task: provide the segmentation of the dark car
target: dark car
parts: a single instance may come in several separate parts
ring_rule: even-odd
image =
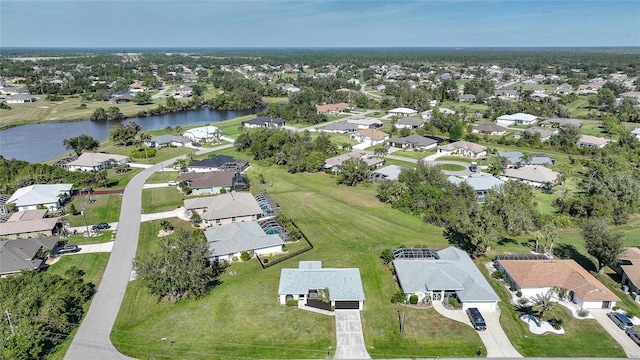
[[[614,312],[609,312],[607,315],[618,327],[624,330],[625,329],[633,328],[633,324],[629,318],[625,315],[620,313]]]
[[[467,310],[467,314],[475,330],[486,330],[486,325],[485,321],[483,317],[477,308],[468,308]]]
[[[633,328],[629,328],[625,330],[626,334],[638,345],[640,345],[640,333]]]
[[[74,253],[80,251],[80,248],[76,245],[67,245],[59,249],[57,253],[60,254]]]
[[[92,230],[102,230],[109,229],[111,226],[107,223],[103,223],[105,222],[97,224],[92,227]]]

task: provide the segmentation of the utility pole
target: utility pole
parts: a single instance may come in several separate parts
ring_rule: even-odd
[[[406,316],[406,312],[407,306],[406,308],[407,302],[406,304],[406,299],[403,301],[404,305],[404,310],[403,314],[402,323],[401,335],[404,335],[405,323]]]
[[[82,215],[85,223],[86,231],[87,236],[89,236],[89,231],[88,224],[86,219],[84,207],[81,212]]]
[[[14,327],[12,323],[9,310],[5,310],[5,313],[8,319],[9,325],[10,326],[10,330],[13,336],[17,335],[15,333]]]

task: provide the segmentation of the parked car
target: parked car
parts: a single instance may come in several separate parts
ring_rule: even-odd
[[[170,181],[168,181],[168,185],[171,186],[176,186],[178,185],[178,181],[172,180]]]
[[[624,332],[638,345],[640,345],[640,333],[633,328],[629,328]]]
[[[102,230],[109,229],[111,226],[107,223],[104,222],[102,223],[97,224],[92,227],[92,230]]]
[[[629,318],[625,315],[620,313],[614,312],[609,312],[607,315],[618,327],[624,330],[626,329],[633,328],[633,324]]]
[[[468,308],[466,312],[475,330],[486,330],[486,324],[484,319],[480,312],[477,308]]]
[[[90,187],[86,187],[81,189],[80,188],[79,193],[83,194],[81,193],[92,193],[93,191],[94,190]]]
[[[57,253],[60,254],[74,253],[80,251],[80,248],[76,245],[67,245],[59,249]]]

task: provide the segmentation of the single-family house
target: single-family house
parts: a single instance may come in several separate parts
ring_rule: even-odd
[[[186,181],[193,195],[214,194],[219,194],[224,188],[224,192],[228,192],[234,190],[246,190],[248,186],[246,178],[241,174],[234,171],[211,171],[209,172],[189,172],[181,173],[181,181]]]
[[[60,228],[59,217],[45,217],[48,210],[29,210],[25,211],[14,212],[6,222],[0,223],[0,237],[10,239],[32,238],[33,237],[51,236],[57,234]]]
[[[350,139],[354,140],[360,143],[364,143],[370,146],[374,146],[376,145],[385,143],[386,140],[389,139],[390,135],[377,129],[373,128],[367,129],[362,129],[350,135]]]
[[[458,101],[463,102],[475,102],[476,100],[476,95],[472,94],[463,94],[458,97]]]
[[[486,149],[487,148],[481,145],[461,140],[453,143],[448,144],[437,147],[437,152],[442,153],[446,155],[457,155],[475,158],[477,158],[487,155]]]
[[[152,148],[173,147],[178,147],[193,146],[193,141],[187,137],[169,134],[161,134],[163,135],[153,136],[147,145]]]
[[[336,133],[354,133],[359,129],[358,125],[350,122],[344,121],[336,121],[338,122],[333,122],[326,125],[322,130],[323,132]]]
[[[518,97],[518,90],[510,89],[500,89],[494,91],[494,95],[496,98],[507,99],[514,99]]]
[[[397,116],[414,116],[418,114],[418,111],[413,109],[401,107],[399,108],[395,108],[388,111],[386,112],[390,115]]]
[[[50,210],[57,210],[61,203],[61,196],[68,198],[70,197],[73,186],[73,184],[35,184],[20,188],[13,193],[11,197],[7,200],[7,204],[15,203],[17,211],[36,210],[42,205]]]
[[[544,260],[506,260],[500,259],[495,262],[498,270],[504,273],[507,278],[513,283],[515,289],[522,292],[522,296],[527,298],[540,294],[545,294],[555,287],[562,289],[568,298],[583,309],[611,309],[620,299],[605,286],[575,261],[571,259],[563,260],[550,259]]]
[[[349,123],[354,124],[359,128],[357,129],[369,129],[378,128],[383,126],[383,122],[377,119],[373,118],[363,117],[365,118],[350,118],[346,121]]]
[[[639,141],[640,139],[640,127],[638,127],[631,131],[631,134],[637,138]]]
[[[287,301],[296,300],[299,305],[319,308],[330,311],[332,309],[347,309],[362,310],[365,298],[359,268],[322,268],[322,261],[299,261],[299,268],[285,268],[281,270],[280,281],[278,291],[278,297],[279,303],[284,305]]]
[[[425,121],[423,118],[415,116],[411,116],[409,117],[404,117],[396,121],[394,125],[397,129],[415,129],[420,128],[424,125]]]
[[[357,151],[353,151],[348,153],[343,154],[326,159],[323,168],[327,171],[339,172],[342,165],[346,160],[353,158],[357,158],[361,159],[371,168],[377,168],[381,167],[384,163],[384,159],[363,155]]]
[[[53,250],[59,241],[59,237],[55,236],[45,237],[15,240],[0,240],[0,277],[18,273],[24,270],[37,270],[43,267],[46,260],[42,254],[47,251]]]
[[[621,277],[620,283],[627,292],[631,294],[634,300],[639,301],[640,299],[640,248],[636,247],[628,247],[620,254],[618,263],[608,266],[613,270]]]
[[[478,204],[479,203],[484,203],[486,195],[491,191],[500,191],[500,189],[504,183],[504,182],[493,176],[489,174],[477,173],[469,176],[463,179],[455,176],[449,176],[448,180],[452,183],[456,185],[463,183],[465,183],[472,187],[476,194]]]
[[[63,167],[69,171],[99,171],[116,165],[125,164],[129,161],[128,156],[113,154],[84,152],[78,158],[63,165]]]
[[[504,173],[500,178],[504,180],[512,180],[521,181],[536,187],[541,187],[548,183],[554,185],[558,179],[557,173],[547,167],[539,165],[528,165],[517,168],[509,168],[505,169]]]
[[[10,197],[9,195],[4,194],[0,194],[0,216],[3,216],[9,214],[9,209],[7,205],[7,202]]]
[[[529,79],[524,81],[521,83],[524,85],[538,85],[539,83],[539,82],[533,79]]]
[[[502,166],[506,168],[514,168],[519,167],[525,165],[551,165],[555,164],[555,159],[546,154],[540,153],[530,153],[528,157],[530,158],[526,161],[525,161],[523,153],[516,151],[509,152],[497,152]]]
[[[623,98],[629,98],[634,100],[639,103],[640,103],[640,91],[628,91],[630,92],[626,92],[618,94],[618,97]]]
[[[558,128],[571,126],[575,127],[580,128],[583,122],[582,120],[570,118],[550,118],[539,123],[540,126],[547,127]]]
[[[253,257],[255,255],[263,256],[282,252],[284,241],[278,234],[267,234],[257,221],[249,222],[238,222],[205,229],[204,234],[208,243],[209,251],[212,261],[232,261],[233,258],[240,258],[243,252],[246,252]]]
[[[286,125],[286,121],[282,119],[278,118],[273,118],[265,116],[261,116],[250,120],[242,121],[242,126],[248,128],[258,128],[262,127],[267,128],[280,128]]]
[[[369,176],[369,181],[376,184],[381,182],[385,180],[393,181],[397,181],[400,174],[403,168],[403,167],[396,165],[389,165],[372,171]]]
[[[519,139],[523,137],[523,133],[526,133],[534,137],[538,137],[541,142],[545,142],[551,139],[552,136],[558,133],[558,130],[554,128],[549,128],[533,127],[524,130],[520,133],[515,133],[514,136],[515,139]]]
[[[248,192],[231,192],[209,197],[204,197],[188,199],[184,200],[184,206],[188,217],[197,212],[205,226],[217,226],[239,222],[256,221],[264,214],[262,209],[252,194]]]
[[[6,104],[10,104],[31,103],[36,102],[38,98],[35,97],[35,96],[23,94],[18,94],[6,99]]]
[[[489,135],[496,135],[501,136],[506,134],[507,132],[507,128],[496,124],[490,123],[484,123],[473,127],[472,132],[473,133],[477,133]]]
[[[226,155],[215,155],[206,159],[195,161],[187,165],[187,172],[199,172],[222,171],[227,171],[242,172],[249,166],[249,162],[243,159],[235,159],[234,157]]]
[[[534,115],[523,113],[515,113],[515,114],[499,116],[496,121],[498,125],[508,127],[514,125],[527,125],[525,126],[533,125],[537,121],[538,117]]]
[[[27,87],[22,86],[18,87],[10,86],[3,86],[5,87],[0,87],[0,93],[8,95],[29,95],[29,91]]]
[[[396,138],[392,138],[386,141],[390,147],[405,149],[410,150],[425,151],[431,149],[436,148],[438,141],[432,138],[414,134],[409,136]]]
[[[573,92],[571,84],[565,83],[556,87],[555,91],[553,92],[556,94],[563,95],[567,95],[572,93]]]
[[[593,136],[589,135],[581,135],[580,138],[576,144],[577,148],[604,148],[610,140],[607,139]]]
[[[184,132],[182,136],[196,143],[200,143],[217,142],[220,140],[221,132],[217,127],[209,125],[201,127],[193,128]]]
[[[400,286],[408,298],[412,295],[417,295],[420,302],[428,300],[436,302],[446,302],[450,296],[459,300],[464,310],[473,307],[483,310],[495,310],[500,299],[466,252],[454,247],[449,247],[441,250],[422,248],[403,248],[393,250],[393,265]]]
[[[331,115],[335,115],[345,111],[351,110],[351,105],[347,103],[340,103],[336,104],[316,105],[317,113],[320,114]]]

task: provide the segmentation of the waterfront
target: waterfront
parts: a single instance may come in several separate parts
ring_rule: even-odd
[[[236,111],[228,111],[214,110],[207,108],[202,108],[195,110],[140,118],[136,117],[115,121],[97,121],[85,120],[69,122],[56,122],[21,125],[4,130],[0,130],[0,154],[8,159],[14,158],[31,162],[40,162],[60,156],[70,152],[64,148],[62,140],[84,134],[88,135],[100,141],[107,140],[109,133],[109,127],[116,123],[126,123],[133,121],[140,125],[142,130],[161,129],[170,126],[183,126],[214,123],[260,112],[262,108]]]

